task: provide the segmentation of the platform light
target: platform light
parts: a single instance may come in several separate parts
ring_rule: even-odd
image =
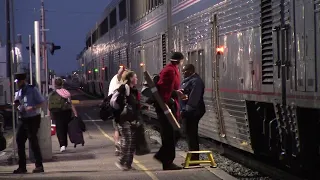
[[[98,69],[96,68],[93,70],[96,72],[98,72]]]
[[[103,67],[102,70],[103,71],[106,69]]]
[[[81,64],[82,67],[84,67],[84,64]]]
[[[89,70],[88,73],[91,74],[91,70]]]
[[[143,67],[145,64],[144,63],[140,63],[140,67]]]

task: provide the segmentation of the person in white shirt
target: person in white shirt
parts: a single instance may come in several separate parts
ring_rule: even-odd
[[[124,84],[123,78],[125,75],[127,71],[124,66],[121,66],[117,73],[111,80],[109,86],[108,96],[112,95],[116,89],[117,90],[122,84]],[[121,151],[120,152],[120,147],[119,132],[115,120],[113,120],[113,126],[115,130],[114,135],[114,140],[116,149],[115,151],[115,155],[118,156],[120,155]]]

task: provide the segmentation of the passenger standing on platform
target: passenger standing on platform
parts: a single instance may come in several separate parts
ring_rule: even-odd
[[[40,108],[44,105],[45,100],[36,87],[33,86],[26,83],[26,73],[16,73],[15,76],[15,81],[19,89],[15,97],[14,105],[18,109],[19,115],[17,134],[16,140],[18,149],[19,165],[18,169],[14,170],[13,173],[18,174],[27,173],[26,165],[26,161],[25,144],[28,138],[31,145],[31,148],[34,153],[35,161],[35,168],[32,173],[37,173],[44,172],[41,153],[38,141],[37,133],[40,126],[41,118],[39,107]]]
[[[181,91],[179,91],[180,81],[179,65],[182,64],[184,57],[182,53],[178,52],[174,52],[170,58],[171,63],[165,66],[160,73],[160,78],[157,84],[157,87],[160,95],[164,101],[169,107],[174,115],[175,115],[176,119],[179,119],[179,112],[180,114],[179,108],[178,97],[183,95]],[[154,157],[157,160],[161,162],[163,166],[163,170],[178,170],[182,168],[173,163],[175,156],[176,134],[172,126],[164,113],[161,108],[157,105],[155,105],[158,118],[160,122],[161,126],[161,130],[162,146],[159,150]]]
[[[121,66],[117,73],[111,80],[109,86],[108,96],[112,95],[114,92],[116,90],[124,83],[122,79],[123,75],[126,70],[124,66]],[[115,150],[115,155],[118,156],[120,155],[121,151],[120,147],[119,132],[115,120],[113,120],[113,126],[115,130],[114,134]]]
[[[53,91],[49,94],[49,100],[48,102],[51,118],[55,121],[57,133],[57,137],[60,145],[60,152],[64,152],[65,151],[68,144],[68,126],[70,122],[72,119],[72,112],[76,118],[78,116],[77,112],[71,100],[71,95],[69,91],[63,88],[64,81],[60,78],[56,78],[54,82],[55,90]]]
[[[136,146],[136,134],[135,134],[137,127],[139,121],[141,117],[140,106],[140,97],[138,89],[136,87],[138,81],[137,76],[133,71],[129,71],[125,77],[125,84],[121,85],[118,90],[119,94],[116,100],[117,104],[119,105],[120,109],[115,111],[115,119],[118,126],[119,131],[121,135],[121,155],[119,161],[115,163],[118,168],[124,170],[128,170],[132,169],[133,156],[135,152]],[[126,111],[124,111],[125,106],[127,107]]]
[[[184,99],[181,100],[181,115],[185,128],[185,132],[186,134],[189,151],[199,151],[199,146],[198,125],[201,118],[202,118],[206,111],[204,100],[203,98],[204,94],[204,89],[205,87],[203,81],[199,75],[195,72],[195,68],[192,64],[188,64],[183,67],[182,71],[184,78],[181,84],[181,91],[186,95]],[[191,160],[199,160],[199,154],[192,154]],[[193,164],[192,166],[196,166],[199,164]]]

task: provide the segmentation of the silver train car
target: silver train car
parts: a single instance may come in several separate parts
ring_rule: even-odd
[[[314,167],[319,167],[320,159],[320,80],[318,72],[320,68],[320,0],[172,0],[172,38],[174,50],[183,52],[186,57],[186,63],[193,63],[206,84],[205,97],[207,112],[200,122],[199,133],[204,136],[256,155],[269,157],[274,162],[295,171],[302,168],[311,172]],[[82,54],[80,61],[82,65],[85,89],[89,92],[102,96],[107,93],[108,82],[116,73],[120,65],[128,66],[137,73],[141,83],[143,70],[147,70],[152,74],[158,73],[166,63],[168,51],[166,0],[113,0],[107,7],[100,22],[88,34],[86,38],[86,49]],[[155,114],[151,109],[144,114],[155,118]]]

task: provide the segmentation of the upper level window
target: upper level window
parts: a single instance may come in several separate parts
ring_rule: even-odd
[[[100,25],[100,36],[101,36],[108,32],[108,17],[106,17],[102,23]]]
[[[111,11],[110,16],[110,29],[116,26],[117,24],[117,16],[116,7],[115,9]]]
[[[121,21],[125,19],[127,15],[126,6],[126,0],[122,0],[119,4],[119,20]]]

